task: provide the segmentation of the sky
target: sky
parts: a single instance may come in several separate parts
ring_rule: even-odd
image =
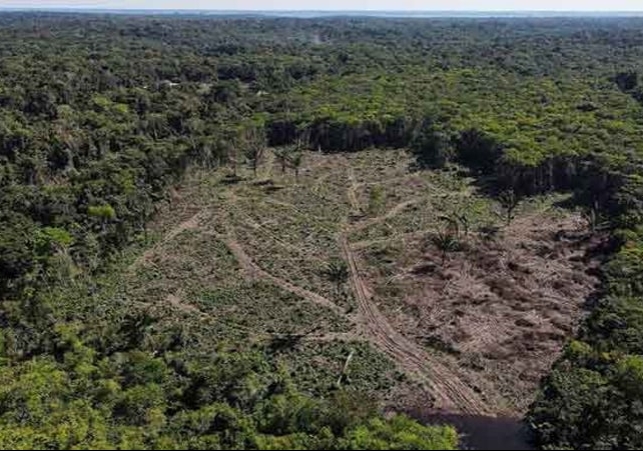
[[[189,9],[212,10],[391,10],[400,11],[404,10],[423,11],[437,10],[456,11],[516,11],[520,10],[535,11],[643,11],[643,0],[438,0],[272,0],[0,0],[0,8],[23,8],[36,9],[59,8],[140,9]]]

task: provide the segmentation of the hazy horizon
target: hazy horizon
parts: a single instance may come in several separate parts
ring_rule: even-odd
[[[323,3],[310,0],[134,0],[7,0],[0,5],[0,9],[39,10],[63,9],[96,10],[208,11],[221,12],[328,12],[355,13],[386,12],[440,14],[471,12],[490,13],[643,13],[643,2],[639,0],[613,0],[609,2],[594,0],[433,0],[429,2],[421,0],[371,0],[367,3],[353,0],[327,0]]]

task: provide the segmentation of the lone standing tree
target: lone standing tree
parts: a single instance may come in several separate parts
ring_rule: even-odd
[[[515,193],[512,188],[502,192],[501,192],[498,198],[500,205],[502,209],[502,214],[505,220],[507,227],[512,222],[516,215],[516,211],[520,204],[521,200]]]
[[[440,251],[441,257],[441,265],[445,264],[448,253],[454,252],[460,249],[460,244],[457,239],[452,233],[448,231],[444,231],[431,236],[431,241],[436,248]]]
[[[265,131],[261,128],[257,126],[251,126],[244,131],[243,140],[245,156],[251,167],[255,178],[257,174],[257,170],[263,159],[267,145],[267,141]]]
[[[289,154],[289,158],[288,159],[290,166],[294,169],[297,183],[299,180],[299,174],[300,168],[303,162],[303,155],[301,151],[297,150]]]

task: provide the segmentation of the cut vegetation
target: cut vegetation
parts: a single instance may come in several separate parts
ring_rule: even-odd
[[[199,172],[185,185],[181,201],[171,208],[186,212],[199,211],[177,225],[165,224],[164,215],[173,216],[172,209],[156,219],[161,237],[136,268],[140,276],[128,279],[129,293],[141,293],[138,302],[167,302],[187,314],[208,315],[211,320],[244,330],[250,340],[290,336],[292,346],[305,346],[301,352],[316,354],[334,342],[347,348],[369,346],[370,354],[353,356],[351,365],[359,365],[362,357],[389,360],[412,384],[397,385],[397,390],[418,392],[424,408],[475,415],[522,415],[533,398],[540,380],[558,356],[567,338],[573,335],[583,315],[583,305],[595,291],[597,258],[593,253],[601,238],[589,234],[587,223],[575,212],[556,206],[565,202],[563,196],[538,197],[521,205],[508,225],[501,203],[479,192],[470,180],[450,171],[412,170],[413,158],[404,150],[372,150],[354,154],[305,153],[299,181],[290,173],[260,169],[271,178],[258,180],[245,171],[236,184],[225,184],[220,172]],[[381,206],[377,215],[368,213],[368,191],[378,186]],[[444,249],[434,238],[443,233],[454,243]],[[144,275],[153,270],[152,281]],[[217,199],[209,206],[207,198]],[[168,293],[159,296],[160,287]]]

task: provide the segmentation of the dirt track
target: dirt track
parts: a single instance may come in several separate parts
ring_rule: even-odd
[[[419,379],[430,395],[435,398],[434,408],[475,415],[489,415],[485,404],[473,390],[465,384],[453,373],[443,365],[432,358],[424,351],[393,328],[374,303],[367,286],[360,276],[360,270],[356,259],[343,232],[340,238],[342,251],[349,267],[351,284],[357,301],[362,325],[367,336],[374,345],[394,360],[399,367]]]
[[[480,397],[456,375],[430,355],[395,329],[378,309],[366,284],[360,275],[359,264],[347,238],[349,229],[344,227],[338,237],[342,253],[349,269],[351,287],[356,299],[358,307],[357,313],[349,316],[342,308],[324,296],[305,289],[265,271],[248,255],[232,233],[220,233],[208,227],[207,232],[226,245],[244,271],[252,277],[264,279],[304,299],[329,309],[352,322],[356,325],[356,331],[346,334],[326,334],[319,336],[314,335],[302,337],[307,340],[367,340],[393,360],[400,369],[422,385],[428,396],[433,398],[435,408],[453,412],[480,415],[488,415],[489,413]],[[132,269],[145,261],[162,245],[171,241],[184,231],[200,228],[201,223],[207,215],[207,210],[201,210],[169,231],[157,245],[143,254],[132,266]],[[352,225],[353,230],[366,227],[383,220],[390,219],[418,200],[414,199],[401,202],[379,217],[362,220]],[[355,213],[362,210],[356,195],[357,185],[353,171],[349,166],[348,175],[347,199]],[[186,312],[203,315],[201,311],[194,306],[182,303],[177,296],[171,295],[167,298],[168,303]],[[295,205],[286,205],[296,209]],[[278,237],[272,237],[279,241]]]
[[[544,311],[562,307],[559,319],[553,312],[550,323],[568,325],[562,318],[572,309],[563,305],[564,293],[557,286],[558,275],[568,272],[573,276],[568,264],[556,263],[562,258],[573,261],[582,257],[582,248],[572,249],[552,244],[531,232],[536,227],[544,227],[539,216],[532,221],[527,218],[518,219],[506,230],[508,238],[495,244],[479,245],[477,236],[470,235],[470,252],[453,255],[445,265],[436,265],[435,274],[424,274],[420,270],[431,265],[436,255],[433,251],[422,251],[419,242],[428,229],[416,230],[358,241],[360,234],[354,233],[395,217],[414,214],[407,208],[422,201],[413,190],[388,198],[397,201],[376,217],[362,217],[364,199],[358,193],[360,186],[367,185],[361,172],[357,181],[355,172],[361,168],[339,160],[335,168],[343,172],[328,188],[320,206],[331,209],[341,202],[343,212],[333,217],[333,223],[315,223],[315,227],[323,229],[328,243],[336,239],[338,246],[332,245],[333,252],[347,263],[355,310],[348,314],[321,285],[309,284],[286,271],[274,272],[270,270],[273,257],[259,251],[262,239],[284,250],[282,258],[296,252],[300,261],[316,260],[313,271],[327,262],[327,254],[309,255],[310,248],[283,232],[278,221],[265,222],[259,213],[247,214],[257,205],[281,214],[306,217],[311,224],[318,219],[316,210],[307,209],[299,197],[267,196],[250,182],[227,188],[226,197],[218,207],[223,214],[219,217],[201,203],[199,211],[167,232],[158,244],[143,254],[133,266],[145,261],[164,244],[171,241],[184,231],[194,229],[211,236],[226,246],[245,275],[266,281],[305,300],[326,308],[352,323],[354,327],[346,333],[303,333],[300,339],[315,341],[366,341],[391,359],[401,371],[422,388],[427,397],[418,401],[437,410],[476,416],[491,416],[501,413],[521,411],[503,403],[505,398],[484,371],[505,374],[491,364],[479,370],[461,366],[461,361],[426,340],[437,336],[465,356],[494,354],[494,363],[501,364],[504,354],[495,351],[514,351],[513,334],[501,343],[497,325],[502,320],[514,331],[522,332],[530,343],[559,333],[551,326],[547,336],[534,326],[544,322],[534,300],[507,282],[515,279],[515,285],[533,282],[546,289]],[[368,248],[375,243],[382,243],[404,239],[403,257],[391,273],[378,272],[369,258]],[[179,294],[172,294],[165,300],[168,304],[187,313],[203,315],[198,307],[183,303]],[[410,288],[410,294],[389,296],[380,289],[394,277],[403,280],[397,285]],[[331,174],[320,175],[307,172],[312,184],[301,183],[295,188],[316,191]],[[492,263],[514,277],[501,281],[493,280],[489,268]],[[534,259],[521,256],[542,253],[548,270],[533,266]],[[505,310],[496,307],[495,298],[512,303]],[[244,241],[244,229],[252,229],[255,240]],[[513,387],[521,376],[513,376],[506,383]],[[560,224],[551,222],[552,232],[560,230]],[[489,295],[477,304],[470,302],[485,294]],[[386,184],[390,181],[384,177],[373,183]],[[518,302],[524,298],[532,302],[523,306]],[[524,400],[528,392],[515,390]],[[522,350],[518,359],[527,361]],[[405,180],[409,176],[399,177],[390,180]],[[249,329],[248,334],[262,335]],[[436,191],[435,197],[446,195]],[[471,291],[471,299],[464,297]]]
[[[351,227],[352,231],[357,231],[365,229],[374,225],[385,221],[394,217],[409,207],[420,202],[423,199],[419,198],[404,201],[399,203],[394,206],[383,215],[373,218],[368,219],[355,224]],[[353,202],[357,202],[356,198]]]
[[[267,280],[282,288],[287,291],[297,295],[304,299],[322,306],[331,310],[343,317],[347,316],[343,309],[328,299],[322,296],[288,282],[265,271],[256,264],[246,253],[239,243],[235,239],[219,233],[213,232],[214,236],[223,242],[237,260],[242,268],[247,271],[250,275]]]
[[[176,226],[166,233],[162,239],[151,248],[147,250],[129,266],[129,270],[131,271],[135,269],[143,263],[150,260],[153,255],[159,248],[175,239],[179,234],[187,230],[191,230],[197,228],[202,220],[208,214],[206,210],[201,210]]]

